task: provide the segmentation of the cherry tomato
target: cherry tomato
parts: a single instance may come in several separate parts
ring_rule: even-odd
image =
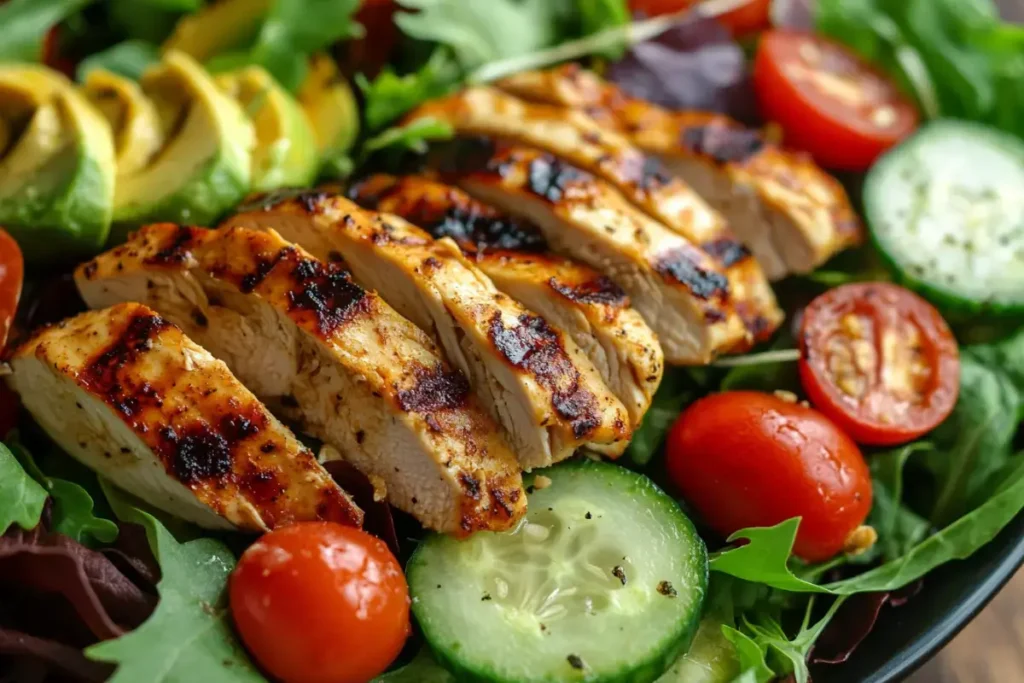
[[[24,263],[22,253],[16,241],[5,231],[0,228],[0,348],[6,343],[17,309],[21,294],[24,276]]]
[[[771,0],[736,0],[740,3],[734,8],[716,17],[715,20],[722,24],[736,36],[743,36],[767,28],[770,24],[769,12]],[[650,17],[680,12],[698,4],[701,0],[630,0],[631,9],[644,15]]]
[[[913,103],[898,90],[894,83],[843,46],[820,36],[786,31],[769,31],[761,38],[754,64],[754,84],[762,115],[767,120],[779,124],[783,130],[785,145],[809,152],[822,165],[831,168],[855,171],[865,170],[885,151],[909,135],[918,125],[918,113]]]
[[[802,384],[811,402],[859,443],[869,445],[895,445],[909,442],[934,428],[947,417],[955,405],[959,390],[959,348],[947,324],[931,304],[902,287],[887,283],[856,283],[835,288],[816,298],[805,310],[800,333],[801,358],[799,365]]]
[[[856,444],[822,414],[808,407],[766,393],[738,391],[711,395],[692,404],[673,425],[667,441],[667,465],[671,479],[686,499],[712,528],[725,537],[745,527],[775,525],[796,516],[802,517],[794,547],[795,554],[810,562],[824,561],[846,548],[871,508],[872,493],[870,473]]]
[[[230,581],[230,604],[236,627],[255,659],[274,677],[286,683],[365,683],[384,671],[400,651],[410,631],[408,588],[399,564],[382,541],[360,530],[326,522],[306,522],[284,527],[266,534],[243,554]]]
[[[377,74],[385,64],[389,62],[392,53],[398,45],[400,34],[393,18],[398,8],[395,0],[364,0],[356,15],[356,21],[365,28],[365,36],[359,39],[349,41],[345,44],[343,61],[347,71],[366,74],[371,77]]]

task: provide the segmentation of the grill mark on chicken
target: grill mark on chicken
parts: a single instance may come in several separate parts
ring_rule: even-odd
[[[635,185],[643,192],[653,192],[670,185],[673,181],[672,176],[657,158],[637,153],[633,154],[623,155],[621,167],[622,178]]]
[[[178,228],[170,242],[152,256],[145,260],[146,264],[157,265],[177,266],[186,263],[190,250],[194,243],[195,231],[194,227],[182,225]]]
[[[530,191],[552,202],[559,202],[573,187],[593,179],[590,175],[564,162],[550,154],[544,154],[530,162],[528,170],[528,180]]]
[[[686,249],[677,248],[660,255],[652,265],[658,273],[687,287],[695,296],[705,300],[724,298],[728,297],[728,280],[724,275],[704,269],[692,258]]]
[[[348,272],[334,264],[326,264],[310,259],[301,258],[293,248],[287,258],[297,262],[291,272],[291,277],[300,289],[288,292],[287,296],[292,310],[302,310],[312,312],[316,318],[319,331],[325,336],[331,334],[359,312],[367,310],[369,305],[365,290],[353,283]]]
[[[543,386],[552,392],[552,406],[559,415],[570,422],[575,436],[580,439],[597,427],[600,421],[596,399],[591,392],[581,387],[579,373],[570,360],[563,346],[560,335],[541,317],[529,314],[521,314],[515,327],[506,327],[499,312],[494,314],[489,323],[489,336],[495,348],[513,366],[526,370]]]
[[[431,368],[418,368],[415,372],[417,383],[413,388],[399,391],[397,397],[400,408],[407,412],[427,413],[464,406],[468,399],[470,388],[467,378],[460,372],[447,369],[441,364]]]
[[[410,222],[427,231],[436,239],[451,237],[464,250],[483,252],[494,249],[536,253],[546,251],[546,241],[539,231],[523,222],[502,215],[452,189],[439,201],[432,201],[426,197],[408,198],[404,179],[375,176],[363,182],[352,185],[347,194],[348,198],[371,210],[377,210],[400,215]]]
[[[571,301],[589,304],[599,304],[618,307],[627,306],[629,299],[625,292],[607,276],[600,276],[594,279],[585,282],[574,284],[564,283],[553,277],[548,281],[549,287],[560,295]]]
[[[154,338],[171,324],[159,316],[140,314],[132,317],[121,336],[114,342],[93,361],[89,365],[81,378],[87,388],[105,397],[106,402],[125,418],[130,420],[136,416],[143,404],[152,404],[158,400],[155,390],[148,385],[143,385],[134,390],[121,384],[117,376],[121,369],[137,361],[139,357],[151,349]]]
[[[324,189],[282,188],[264,193],[254,195],[249,198],[238,208],[238,212],[259,211],[270,211],[282,204],[289,201],[296,201],[309,213],[316,213],[320,204],[331,194]]]
[[[161,453],[173,453],[169,463],[176,477],[184,484],[190,485],[209,479],[222,477],[231,472],[232,458],[230,445],[224,436],[214,431],[207,424],[192,424],[180,432],[171,426],[162,427],[159,433],[162,443]]]
[[[733,237],[724,237],[702,244],[701,248],[707,253],[720,262],[727,268],[737,264],[751,257],[751,252],[744,244]],[[737,306],[741,305],[738,301]]]
[[[720,164],[735,162],[740,163],[752,158],[762,150],[766,144],[762,136],[753,130],[710,124],[685,128],[680,136],[680,142],[684,148],[694,153],[706,156]]]

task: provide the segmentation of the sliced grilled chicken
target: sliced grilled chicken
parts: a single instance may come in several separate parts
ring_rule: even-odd
[[[570,335],[597,368],[604,382],[626,407],[632,425],[638,426],[662,378],[664,357],[655,335],[631,305],[625,292],[609,278],[584,265],[549,253],[543,235],[536,227],[517,220],[475,200],[458,188],[420,176],[395,177],[378,173],[350,187],[348,198],[371,210],[398,215],[439,238],[451,237],[468,257],[504,292]]]
[[[748,334],[742,322],[729,305],[728,280],[715,262],[689,241],[636,209],[608,184],[544,152],[527,148],[464,140],[436,147],[430,157],[442,176],[466,190],[477,199],[539,227],[552,251],[591,266],[617,283],[628,294],[633,306],[657,335],[668,363],[684,365],[703,365],[741,344]]]
[[[768,338],[781,322],[783,315],[760,266],[731,231],[726,221],[683,181],[672,177],[657,159],[644,154],[623,136],[598,124],[583,112],[562,107],[528,103],[492,88],[474,87],[452,96],[425,104],[411,114],[409,118],[432,117],[447,121],[459,134],[492,136],[543,149],[610,183],[639,208],[708,253],[724,270],[728,277],[731,296],[749,327],[751,342]]]
[[[586,113],[601,126],[623,134],[642,150],[659,156],[673,173],[686,181],[727,218],[761,264],[770,279],[780,279],[790,273],[808,273],[836,253],[862,240],[862,227],[841,184],[814,164],[806,155],[785,151],[766,142],[761,135],[722,115],[702,112],[672,112],[627,95],[615,86],[574,64],[547,71],[519,73],[498,84],[503,90],[530,101],[575,109]]]
[[[596,370],[571,339],[497,289],[460,251],[450,239],[437,240],[398,217],[366,212],[344,197],[314,191],[281,193],[259,200],[257,205],[228,220],[227,225],[275,229],[319,255],[342,257],[362,285],[376,290],[402,314],[439,339],[451,362],[469,376],[473,387],[496,419],[502,424],[522,466],[527,469],[549,465],[570,456],[578,447],[592,445],[615,454],[632,433],[626,410],[602,382]]]
[[[163,224],[140,229],[127,243],[78,268],[75,279],[85,301],[94,308],[125,300],[143,301],[186,330],[227,365],[256,394],[281,410],[282,414],[334,448],[358,469],[385,485],[390,503],[414,515],[428,528],[459,533],[511,527],[524,512],[525,496],[517,463],[494,422],[475,404],[464,376],[445,365],[433,341],[374,294],[355,285],[342,267],[320,262],[276,234],[242,230],[214,231]]]
[[[65,451],[121,487],[164,511],[206,527],[260,531],[298,521],[329,520],[359,526],[363,514],[321,467],[314,456],[221,363],[156,312],[140,304],[123,304],[104,310],[88,312],[42,331],[17,349],[10,361],[12,373],[6,380],[38,422]]]

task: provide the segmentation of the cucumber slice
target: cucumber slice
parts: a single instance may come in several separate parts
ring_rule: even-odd
[[[585,461],[566,463],[534,475],[550,478],[551,485],[530,494],[528,516],[513,532],[479,533],[464,541],[441,535],[430,536],[416,551],[407,568],[414,613],[437,659],[454,672],[458,680],[526,683],[585,681],[645,683],[656,680],[690,644],[699,621],[707,584],[708,568],[705,545],[676,503],[647,478],[614,465]]]
[[[946,120],[931,123],[879,161],[869,173],[865,187],[865,209],[873,240],[881,253],[905,283],[951,313],[974,313],[1017,314],[1024,312],[1024,192],[1024,141],[978,124]]]

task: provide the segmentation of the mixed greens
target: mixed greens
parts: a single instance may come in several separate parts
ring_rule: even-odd
[[[1019,187],[1024,177],[1024,29],[1001,18],[997,5],[983,0],[823,0],[776,4],[776,24],[811,28],[846,45],[897,82],[926,123],[911,138],[878,141],[880,160],[843,178],[863,208],[873,244],[839,256],[823,270],[782,283],[777,291],[794,326],[779,332],[769,348],[703,368],[670,368],[619,466],[578,459],[528,476],[529,516],[512,532],[458,540],[411,525],[399,542],[391,514],[365,480],[367,524],[403,562],[420,636],[377,681],[625,681],[763,683],[785,677],[808,682],[814,645],[830,629],[844,639],[835,615],[846,605],[911,588],[941,564],[969,557],[1007,527],[1024,510],[1024,454],[1019,434],[1024,414],[1024,238]],[[0,159],[0,218],[32,262],[50,265],[97,252],[143,222],[214,223],[252,191],[313,186],[455,135],[447,123],[423,118],[403,126],[402,116],[430,99],[527,69],[583,58],[636,95],[670,107],[714,109],[750,122],[757,114],[743,46],[706,12],[638,19],[621,0],[399,0],[389,38],[357,19],[358,0],[145,0],[12,0],[0,6],[5,39],[0,51],[0,114],[21,127],[20,142]],[[672,498],[680,414],[707,396],[748,389],[822,407],[808,389],[808,295],[863,281],[900,283],[922,295],[942,313],[959,343],[955,406],[909,438],[885,442],[861,437],[873,497],[865,525],[875,536],[815,563],[800,558],[801,517],[722,533],[691,498]],[[20,639],[19,661],[88,681],[261,681],[265,676],[237,635],[227,597],[232,573],[251,538],[204,532],[155,512],[73,462],[25,417],[0,447],[0,570],[32,596],[60,596],[74,626]],[[35,627],[16,604],[0,610],[0,644]],[[367,60],[368,40],[393,43],[387,60]],[[28,63],[64,64],[78,83]]]

